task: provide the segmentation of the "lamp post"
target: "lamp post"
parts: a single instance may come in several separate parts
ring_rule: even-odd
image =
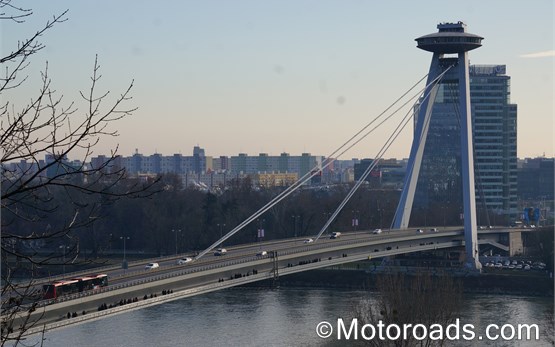
[[[172,233],[176,234],[175,235],[175,255],[179,254],[178,253],[178,245],[177,240],[178,242],[177,237],[178,233],[181,233],[181,229],[176,229],[178,230],[172,229]]]
[[[324,219],[324,223],[328,223],[327,222],[331,217],[332,213],[330,212],[323,212]],[[332,232],[332,223],[331,221],[328,227],[329,228],[329,232]]]
[[[220,233],[220,240],[223,236],[223,228],[227,225],[224,223],[218,223],[217,226],[219,227]],[[222,247],[222,243],[220,243],[220,248]]]
[[[62,249],[63,255],[62,253],[63,259],[63,277],[65,277],[65,269],[66,257],[65,259],[66,250],[70,247],[66,245],[60,245],[59,248]]]
[[[300,217],[300,215],[292,215],[292,217],[294,221],[294,237],[297,238],[297,224],[298,220]]]
[[[128,267],[128,264],[126,258],[126,240],[128,240],[131,238],[127,236],[121,236],[120,239],[123,240],[123,258],[122,267],[125,271]]]
[[[265,219],[257,219],[258,224],[257,237],[259,244],[259,248],[260,246],[261,239],[264,237],[264,230],[263,226],[265,221]]]
[[[358,216],[359,212],[358,210],[352,210],[352,216],[353,214],[352,222],[352,226],[354,229],[354,231],[356,231],[359,224]]]

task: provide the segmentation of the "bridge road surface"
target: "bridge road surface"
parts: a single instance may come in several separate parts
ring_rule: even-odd
[[[169,273],[186,267],[197,267],[227,261],[231,257],[254,255],[261,250],[268,251],[280,251],[302,247],[309,246],[313,243],[305,244],[303,241],[314,236],[308,236],[293,239],[275,240],[227,247],[223,246],[229,251],[226,255],[219,257],[213,255],[214,252],[208,253],[202,258],[192,263],[184,265],[176,265],[177,260],[186,257],[194,258],[193,254],[185,253],[177,255],[172,255],[160,258],[152,258],[130,262],[127,269],[123,269],[120,264],[106,267],[94,268],[83,271],[68,273],[64,276],[52,276],[48,278],[35,279],[34,283],[39,290],[43,284],[50,283],[55,280],[74,278],[93,273],[104,273],[108,275],[110,285],[124,282],[141,277],[147,277],[151,274]],[[325,234],[317,241],[313,244],[318,244],[343,240],[385,239],[391,235],[397,237],[401,236],[412,235],[416,232],[417,228],[412,229],[389,231],[385,228],[381,234],[372,234],[372,231],[365,230],[354,232],[342,232],[341,237],[337,239],[330,239],[329,235]],[[145,270],[145,266],[152,262],[157,262],[161,267],[154,270]],[[460,230],[460,227],[449,227],[445,228],[437,228],[441,231],[447,231]],[[423,229],[426,233],[430,233],[429,229]]]
[[[202,286],[216,282],[221,278],[226,280],[238,273],[245,273],[254,267],[260,272],[271,273],[275,267],[274,261],[269,257],[256,257],[255,255],[259,250],[278,251],[278,254],[295,252],[303,249],[307,250],[349,243],[353,251],[358,243],[372,242],[382,246],[387,245],[388,240],[395,243],[407,237],[412,236],[405,246],[417,246],[410,251],[417,251],[419,238],[430,238],[440,239],[444,236],[445,240],[462,236],[462,232],[458,226],[438,232],[425,231],[424,234],[416,233],[416,229],[389,232],[384,230],[381,234],[373,234],[368,231],[353,232],[345,233],[338,239],[321,238],[318,242],[305,244],[302,238],[273,241],[230,247],[227,255],[219,257],[208,254],[198,261],[185,265],[175,265],[176,257],[169,257],[162,260],[150,259],[136,263],[124,273],[120,268],[101,272],[108,273],[111,278],[110,287],[127,286],[125,291],[119,293],[102,290],[98,293],[93,295],[89,291],[88,296],[65,301],[61,299],[52,305],[45,306],[43,310],[37,309],[45,314],[41,319],[41,324],[64,319],[67,312],[95,311],[100,304],[104,303],[108,304],[137,296],[140,300],[145,294],[160,292],[165,289],[180,290]],[[187,280],[176,287],[175,281],[164,280],[170,277],[182,275],[184,269],[187,269]],[[159,269],[146,271],[143,265],[153,261],[158,261],[161,265]],[[289,264],[279,261],[278,268],[282,273]],[[460,246],[459,242],[442,245],[442,248]],[[388,254],[375,254],[376,257],[390,255]],[[335,252],[329,256],[340,257]],[[341,262],[356,261],[349,259],[345,259]],[[248,264],[240,264],[244,259]],[[311,261],[310,255],[304,257]],[[364,257],[370,252],[365,250]],[[427,249],[435,249],[429,245]],[[148,282],[154,278],[156,282]],[[209,270],[215,268],[220,270]],[[322,249],[320,253],[326,250]]]

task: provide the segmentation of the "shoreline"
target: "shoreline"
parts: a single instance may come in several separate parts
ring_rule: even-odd
[[[454,275],[455,278],[462,281],[463,293],[468,294],[487,294],[544,297],[554,297],[554,289],[553,280],[547,276],[525,276],[505,275],[486,273],[485,274],[461,276]],[[364,290],[370,290],[375,289],[376,278],[384,273],[370,273],[364,270],[318,269],[301,273],[284,276],[279,278],[278,285],[282,287],[313,288],[349,289]],[[267,280],[246,285],[244,287],[270,287],[274,286],[273,280]]]

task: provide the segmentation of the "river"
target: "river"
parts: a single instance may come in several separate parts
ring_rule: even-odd
[[[322,321],[337,323],[338,317],[349,323],[354,309],[361,297],[372,296],[371,292],[356,290],[282,288],[276,289],[236,288],[180,300],[46,333],[44,347],[73,346],[104,347],[131,346],[343,346],[352,344],[336,340],[336,335],[324,340],[316,335],[316,325]],[[546,310],[553,310],[553,298],[467,294],[464,298],[464,308],[461,314],[461,324],[472,323],[479,330],[492,323],[500,325],[521,323],[540,324]],[[477,341],[449,342],[447,346],[547,346],[546,341]],[[540,334],[545,334],[544,327],[540,325]],[[37,335],[32,340],[36,342]]]

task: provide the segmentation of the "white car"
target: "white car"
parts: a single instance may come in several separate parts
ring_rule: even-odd
[[[433,228],[429,230],[432,232],[438,232],[440,231],[436,228]]]
[[[222,256],[226,254],[227,252],[228,251],[224,248],[219,248],[214,254],[214,256]]]
[[[314,242],[315,241],[311,238],[307,238],[309,239],[306,239],[303,241],[305,244]]]
[[[186,258],[178,259],[176,263],[178,265],[183,265],[188,263],[192,261],[193,259],[189,257],[184,257]]]
[[[265,256],[267,255],[267,251],[266,251],[262,250],[264,251],[260,251],[255,255],[258,256]]]
[[[373,232],[373,234],[378,234],[382,233],[382,229],[375,229]]]
[[[149,263],[145,266],[145,270],[150,270],[159,268],[159,264],[154,262],[155,263]]]
[[[341,236],[341,232],[334,232],[330,235],[330,239],[335,239],[340,237]]]
[[[424,231],[422,229],[418,229],[417,232],[418,233],[423,233]]]

